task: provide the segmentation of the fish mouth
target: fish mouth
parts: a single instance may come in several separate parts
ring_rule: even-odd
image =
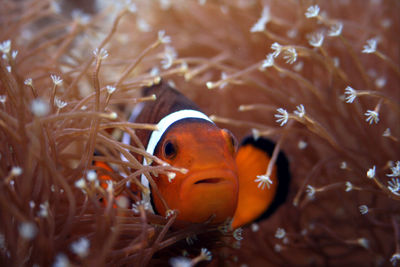
[[[194,171],[189,175],[184,183],[184,186],[194,185],[195,186],[199,186],[203,185],[206,186],[234,183],[232,184],[237,184],[237,178],[235,172],[229,170],[211,169],[207,169],[209,170]]]
[[[216,184],[224,181],[226,179],[222,178],[204,178],[206,179],[199,180],[194,183],[195,185],[200,184]]]
[[[217,223],[222,222],[228,217],[232,217],[237,206],[238,186],[238,181],[237,174],[235,169],[214,168],[212,169],[191,170],[189,174],[183,181],[179,190],[179,207],[187,213],[183,219],[190,221],[204,222],[212,216],[217,216],[212,221]]]

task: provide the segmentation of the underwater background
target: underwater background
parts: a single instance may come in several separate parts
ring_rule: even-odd
[[[191,266],[195,265],[230,266],[346,266],[354,264],[369,266],[396,266],[400,261],[400,179],[400,2],[396,0],[286,0],[254,0],[98,1],[1,0],[0,21],[0,178],[0,266]],[[239,140],[250,134],[272,139],[289,159],[292,179],[287,200],[270,218],[234,231],[222,227],[195,225],[179,230],[172,227],[176,214],[166,218],[146,212],[146,204],[139,201],[131,207],[126,199],[116,197],[126,189],[127,180],[143,190],[137,177],[147,168],[154,174],[181,170],[170,166],[146,167],[135,161],[129,152],[144,153],[144,148],[124,145],[120,140],[123,131],[135,138],[135,129],[154,129],[154,125],[127,123],[130,111],[139,102],[153,100],[140,97],[140,88],[159,83],[161,79],[171,84],[201,107],[219,126],[231,130]],[[101,170],[91,164],[94,159],[112,164],[114,183],[108,187],[101,186]],[[121,153],[132,161],[121,161]]]

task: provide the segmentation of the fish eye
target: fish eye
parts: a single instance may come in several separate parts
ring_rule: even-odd
[[[175,144],[171,141],[169,141],[169,140],[165,142],[163,151],[166,158],[171,159],[175,157],[177,152],[177,148]]]

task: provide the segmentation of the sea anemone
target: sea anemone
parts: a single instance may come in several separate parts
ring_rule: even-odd
[[[246,266],[291,265],[395,264],[400,258],[398,202],[400,198],[400,71],[399,2],[394,0],[316,1],[289,0],[243,1],[87,1],[83,5],[77,1],[11,0],[2,2],[0,40],[0,124],[1,128],[0,241],[0,265],[16,265],[135,265],[180,264],[193,265],[213,257],[213,262]],[[120,143],[121,132],[127,132],[137,141],[135,129],[154,129],[154,125],[127,122],[129,113],[136,103],[155,99],[140,97],[139,88],[160,82],[161,78],[172,84],[199,105],[218,125],[230,129],[239,139],[249,134],[274,140],[277,150],[282,150],[289,159],[292,178],[287,202],[269,218],[233,232],[228,227],[193,224],[184,229],[174,229],[176,211],[166,218],[149,213],[137,195],[129,194],[129,185],[145,190],[137,178],[143,173],[170,173],[184,170],[163,164],[155,167],[143,166],[133,155],[143,155],[161,163],[159,159],[147,154],[139,141],[133,146]],[[113,171],[108,171],[94,165],[93,161],[109,162]],[[103,179],[104,175],[112,177],[112,181]]]

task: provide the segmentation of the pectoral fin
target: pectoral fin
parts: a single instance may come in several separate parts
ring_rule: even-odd
[[[239,187],[239,192],[238,203],[233,220],[232,227],[235,228],[248,224],[254,221],[264,219],[270,216],[286,199],[288,193],[290,176],[288,160],[282,152],[280,152],[270,177],[271,183],[263,189],[255,181],[259,175],[265,174],[272,154],[275,146],[273,142],[261,137],[256,140],[251,136],[244,139],[237,152],[236,161],[238,169]]]

